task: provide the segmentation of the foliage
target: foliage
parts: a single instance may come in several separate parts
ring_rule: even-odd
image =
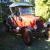
[[[9,8],[6,6],[8,5],[4,3],[0,3],[1,7],[0,6],[1,11],[0,14],[0,18],[2,18],[9,15],[10,13]]]
[[[30,0],[30,1],[33,6],[34,8],[35,6],[35,0]]]
[[[48,19],[50,16],[50,0],[35,0],[35,15],[38,16],[42,16],[44,19]]]
[[[9,14],[8,11],[8,9],[7,4],[3,3],[0,3],[0,9],[4,12],[0,13],[2,17],[8,14]],[[20,0],[9,0],[12,2],[20,2]],[[33,0],[29,0],[31,4],[32,2],[33,5],[34,7],[34,0],[32,1]]]

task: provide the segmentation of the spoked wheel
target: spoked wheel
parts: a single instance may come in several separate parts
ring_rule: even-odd
[[[23,39],[26,45],[30,45],[32,40],[31,41],[32,37],[31,39],[31,33],[29,31],[25,31],[23,34]]]

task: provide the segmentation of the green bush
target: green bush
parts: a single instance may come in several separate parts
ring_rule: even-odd
[[[42,16],[46,21],[49,17],[50,19],[50,0],[35,0],[35,15],[38,16]]]

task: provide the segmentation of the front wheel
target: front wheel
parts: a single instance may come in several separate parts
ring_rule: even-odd
[[[26,45],[30,45],[32,40],[31,33],[29,31],[25,31],[23,34],[23,39]]]

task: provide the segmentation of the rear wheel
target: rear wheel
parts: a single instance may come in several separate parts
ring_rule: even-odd
[[[3,32],[9,32],[9,28],[7,26],[3,26]]]

